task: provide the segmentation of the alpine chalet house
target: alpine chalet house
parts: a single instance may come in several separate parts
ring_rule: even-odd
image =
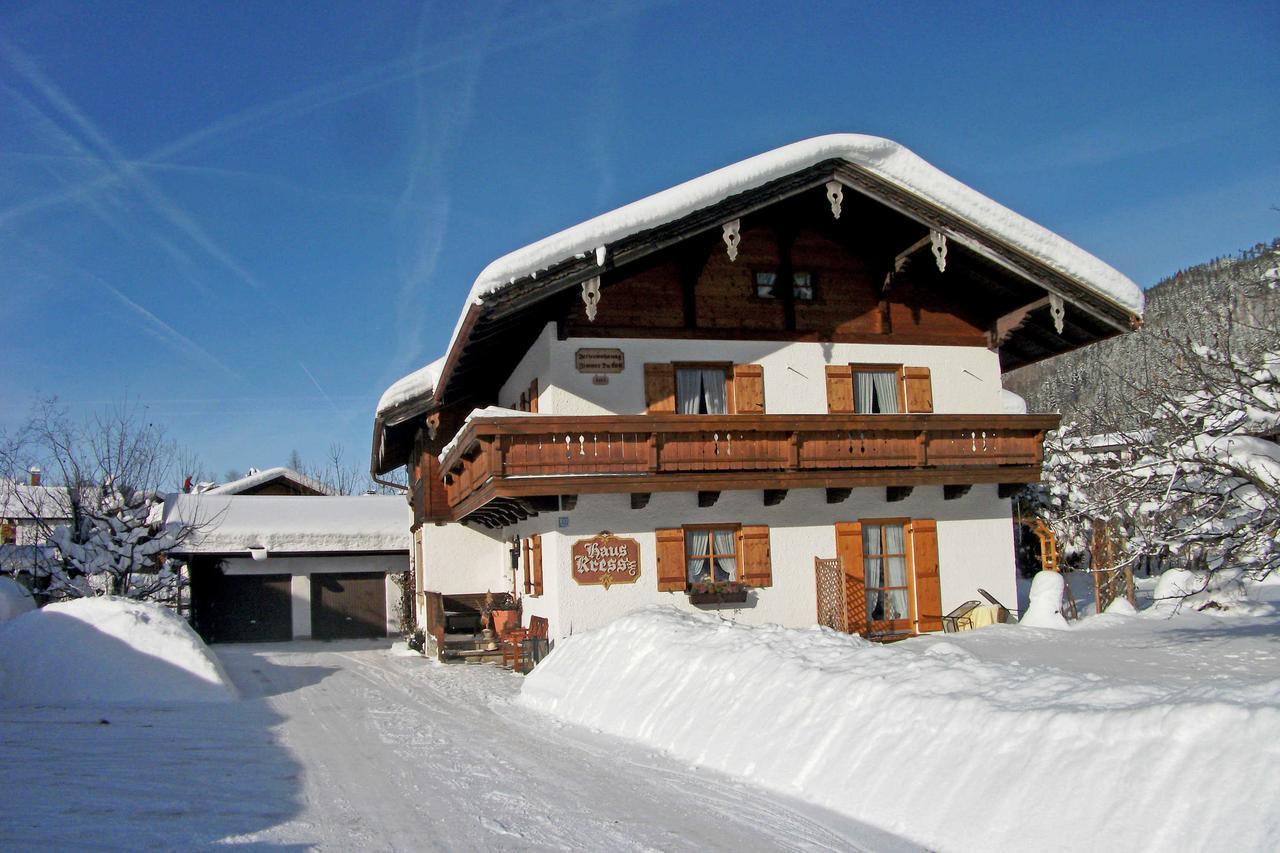
[[[1010,496],[1018,485],[1039,480],[1043,435],[1058,424],[1057,415],[1031,414],[1001,387],[1001,372],[1126,332],[1141,322],[1144,295],[1133,282],[1093,256],[942,173],[893,141],[858,134],[813,138],[740,162],[592,219],[500,258],[479,274],[443,358],[396,382],[382,397],[375,418],[371,469],[378,475],[408,465],[420,615],[440,654],[450,605],[489,590],[518,597],[523,621],[545,616],[553,638],[596,627],[645,604],[714,609],[727,619],[791,626],[825,624],[886,640],[940,629],[942,615],[985,589],[1006,604],[1016,601]]]

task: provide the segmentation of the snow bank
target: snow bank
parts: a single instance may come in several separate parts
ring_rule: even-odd
[[[622,618],[601,630],[570,636],[525,680],[519,703],[562,719],[646,743],[684,759],[820,804],[940,850],[1213,849],[1278,849],[1280,818],[1272,803],[1280,759],[1280,682],[1228,687],[1201,679],[1143,682],[1030,664],[1026,651],[1075,641],[1080,634],[1055,632],[1050,644],[1043,633],[996,625],[964,640],[940,639],[881,646],[819,628],[803,630],[738,625],[709,616],[651,607]],[[968,642],[1013,646],[1007,662],[984,661],[965,649]]]
[[[1019,624],[1030,627],[1064,629],[1068,628],[1068,624],[1060,612],[1065,582],[1062,573],[1050,571],[1040,571],[1034,576],[1029,594],[1027,609],[1020,620]]]
[[[158,605],[104,596],[53,604],[0,625],[0,700],[24,705],[97,703],[128,704],[228,701],[236,696],[218,661],[187,624],[170,611]]]
[[[26,588],[11,578],[5,577],[0,577],[0,623],[4,623],[21,615],[36,609],[35,603],[31,595]]]

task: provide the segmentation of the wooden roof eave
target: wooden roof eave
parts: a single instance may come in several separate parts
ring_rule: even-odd
[[[1013,246],[982,235],[976,226],[950,213],[855,164],[840,160],[833,177],[848,187],[869,196],[905,216],[940,232],[1005,270],[1029,280],[1049,293],[1062,297],[1067,302],[1083,308],[1120,332],[1128,332],[1140,322],[1140,316],[1094,292],[1084,285]]]

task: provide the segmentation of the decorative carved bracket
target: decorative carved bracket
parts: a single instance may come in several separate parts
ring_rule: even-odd
[[[731,261],[735,261],[738,254],[738,247],[741,239],[740,234],[740,220],[736,219],[726,223],[722,227],[723,239],[725,244],[728,257]]]
[[[596,276],[582,282],[582,298],[588,320],[593,322],[596,318],[598,305],[600,300],[600,277]]]
[[[935,258],[939,272],[945,272],[946,267],[947,241],[945,234],[931,229],[929,237],[933,254]]]
[[[832,180],[825,183],[826,191],[826,196],[830,204],[833,217],[838,220],[841,217],[843,196],[843,185],[838,181]]]
[[[1063,298],[1055,294],[1050,294],[1048,298],[1050,309],[1050,314],[1053,320],[1056,332],[1061,335],[1064,327],[1065,309],[1065,304]]]

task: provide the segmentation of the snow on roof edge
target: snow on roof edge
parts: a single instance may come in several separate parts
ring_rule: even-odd
[[[269,481],[281,476],[319,492],[323,495],[330,496],[334,494],[333,489],[314,479],[281,465],[216,486],[205,491],[204,494],[221,494],[226,495],[239,494],[245,490]]]
[[[387,388],[380,398],[376,410],[376,415],[382,415],[394,408],[416,398],[429,395],[434,391],[448,354],[402,377]]]
[[[473,284],[467,303],[476,303],[513,282],[575,255],[591,252],[627,236],[685,216],[731,196],[827,160],[844,159],[896,185],[955,214],[1020,249],[1123,308],[1142,314],[1145,296],[1138,285],[1111,266],[1058,235],[998,203],[928,163],[906,147],[886,138],[860,134],[829,134],[789,144],[721,168],[575,225],[500,257],[484,268]]]

